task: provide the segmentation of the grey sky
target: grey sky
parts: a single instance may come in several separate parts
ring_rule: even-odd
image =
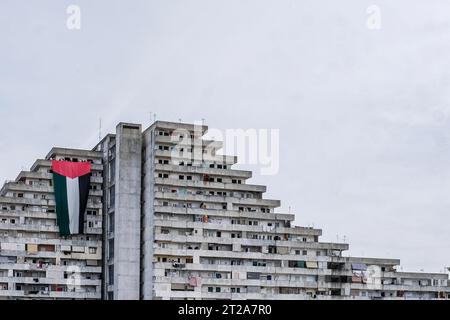
[[[324,230],[323,240],[336,241],[336,235],[345,236],[354,255],[400,258],[406,270],[439,271],[450,264],[450,151],[449,147],[450,101],[450,4],[449,0],[409,1],[302,1],[298,0],[156,1],[33,1],[1,0],[0,8],[0,179],[14,179],[20,168],[28,168],[36,158],[43,157],[52,146],[91,147],[97,142],[99,116],[103,118],[103,133],[111,132],[118,121],[149,123],[151,111],[161,120],[192,122],[204,118],[209,126],[219,128],[279,128],[281,136],[281,170],[277,176],[256,176],[251,183],[268,184],[267,197],[282,200],[282,212],[290,207],[300,225],[313,225]],[[81,31],[69,31],[66,27],[66,8],[70,3],[81,7]],[[381,8],[381,30],[368,30],[366,9],[373,3]]]

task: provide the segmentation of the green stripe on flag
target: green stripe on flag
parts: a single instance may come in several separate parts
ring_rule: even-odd
[[[56,209],[57,217],[57,221],[59,228],[61,236],[66,236],[70,235],[68,206],[67,191],[66,177],[55,173],[53,175],[55,195]]]

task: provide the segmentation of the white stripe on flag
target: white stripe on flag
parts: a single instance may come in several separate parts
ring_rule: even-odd
[[[68,207],[69,219],[69,226],[71,234],[75,234],[79,233],[79,207],[80,203],[79,198],[79,178],[71,179],[66,176],[67,192]]]

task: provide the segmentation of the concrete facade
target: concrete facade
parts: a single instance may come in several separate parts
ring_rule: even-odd
[[[105,281],[103,287],[105,299],[136,300],[140,298],[138,289],[140,285],[141,239],[141,195],[142,163],[142,130],[140,125],[121,123],[116,127],[116,135],[107,135],[95,149],[103,154],[103,162],[105,170],[104,201],[104,210],[108,213],[104,227],[104,247],[104,263]]]
[[[142,133],[141,248],[141,261],[140,286],[134,288],[141,299],[448,299],[450,291],[447,274],[407,273],[396,272],[396,266],[400,265],[400,260],[345,257],[341,254],[348,249],[348,244],[319,242],[322,230],[293,226],[294,215],[275,212],[281,203],[277,200],[264,199],[265,186],[248,184],[252,172],[232,169],[237,160],[234,156],[218,155],[217,151],[222,147],[222,142],[202,140],[208,127],[188,124],[157,121]]]
[[[263,198],[267,186],[249,184],[253,172],[234,169],[237,157],[217,154],[223,143],[201,139],[208,127],[158,121],[144,131],[139,124],[119,123],[114,134],[108,134],[92,151],[54,148],[44,160],[38,160],[29,172],[22,172],[15,182],[5,184],[1,192],[0,203],[0,298],[67,298],[121,300],[152,299],[156,300],[185,299],[449,299],[450,289],[447,274],[397,272],[400,260],[342,256],[349,247],[347,243],[330,243],[319,241],[323,230],[292,225],[295,215],[277,212],[281,201]],[[94,172],[86,217],[86,235],[62,239],[58,237],[49,167],[51,158],[66,158],[73,161],[92,161]],[[73,290],[68,285],[63,269],[73,264],[81,268],[82,283]],[[34,268],[35,261],[46,263],[46,270]]]
[[[139,299],[139,293],[136,289],[140,284],[140,262],[141,188],[142,136],[140,125],[119,124],[117,127],[116,144],[116,153],[115,208],[114,249],[114,278],[115,286],[120,289],[114,291],[114,298],[121,300],[134,300]]]
[[[101,299],[102,249],[102,200],[103,170],[101,153],[82,150],[53,148],[45,159],[37,160],[29,171],[21,171],[15,181],[7,182],[0,191],[0,299]],[[84,234],[66,238],[60,238],[56,218],[51,168],[51,159],[79,161],[90,161],[92,165],[91,185],[85,219]]]

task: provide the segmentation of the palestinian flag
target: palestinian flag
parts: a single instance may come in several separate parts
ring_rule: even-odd
[[[60,231],[60,236],[65,236],[83,233],[84,220],[84,216],[87,204],[90,183],[91,169],[91,164],[88,162],[81,162],[59,161],[53,160],[52,166],[56,207],[57,221]]]

